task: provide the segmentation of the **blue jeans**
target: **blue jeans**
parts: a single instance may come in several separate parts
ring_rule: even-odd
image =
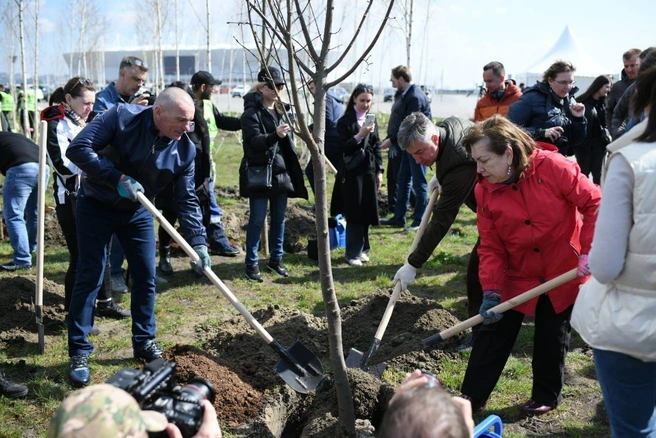
[[[249,198],[250,210],[250,214],[246,236],[246,250],[245,263],[249,265],[258,264],[258,252],[262,230],[267,212],[267,206],[270,200],[271,206],[271,219],[269,225],[269,234],[270,260],[278,260],[282,258],[283,254],[283,249],[286,211],[287,203],[287,194],[286,193],[267,198]]]
[[[131,271],[133,285],[131,289],[132,341],[133,347],[140,347],[147,341],[155,337],[155,318],[154,314],[155,296],[155,238],[152,215],[141,205],[135,212],[119,211],[110,206],[79,194],[77,201],[77,232],[79,251],[77,278],[73,291],[68,316],[68,335],[69,355],[90,354],[93,350],[93,344],[86,340],[93,324],[93,315],[95,299],[102,284],[106,258],[105,250],[114,233],[124,248]]]
[[[612,438],[656,438],[656,362],[644,362],[631,356],[616,352],[597,349],[593,349],[594,361],[606,408],[611,425]]]
[[[413,218],[413,225],[419,225],[428,202],[427,193],[426,167],[416,163],[411,154],[406,151],[401,151],[401,161],[397,178],[397,197],[394,212],[393,220],[398,222],[405,221],[406,210],[412,186],[415,193],[415,202]]]
[[[110,272],[111,276],[121,276],[125,274],[125,270],[122,266],[125,258],[124,251],[119,240],[116,235],[113,235],[111,239],[109,255]]]
[[[36,251],[37,241],[38,176],[39,168],[38,163],[27,163],[7,169],[3,190],[3,212],[11,245],[14,251],[13,258],[14,264],[21,266],[32,265],[31,252]],[[48,179],[48,174],[46,174],[46,186]]]

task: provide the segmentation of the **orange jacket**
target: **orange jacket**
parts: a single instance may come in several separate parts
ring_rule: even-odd
[[[497,100],[491,97],[490,93],[486,93],[477,103],[475,110],[474,122],[478,122],[488,118],[495,114],[506,116],[509,110],[510,105],[518,100],[522,95],[521,90],[511,82],[506,82],[506,89],[501,99]]]

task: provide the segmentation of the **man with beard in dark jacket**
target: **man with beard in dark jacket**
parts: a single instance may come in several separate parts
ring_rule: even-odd
[[[634,48],[625,52],[622,56],[624,67],[621,73],[621,78],[619,81],[615,82],[606,100],[606,126],[611,128],[613,114],[615,107],[626,90],[635,80],[637,76],[641,61],[640,56],[642,50]],[[614,138],[616,133],[612,132]]]
[[[399,146],[414,158],[416,163],[426,166],[437,165],[436,176],[430,180],[429,191],[440,190],[440,197],[433,210],[431,219],[416,248],[409,256],[405,264],[397,271],[393,282],[401,281],[402,291],[415,280],[417,270],[424,264],[447,233],[455,220],[463,203],[476,213],[476,202],[473,188],[477,180],[477,167],[475,162],[462,146],[461,141],[466,130],[473,125],[471,121],[451,116],[435,125],[423,113],[415,112],[404,119],[399,129],[397,138]],[[479,243],[478,241],[471,252],[467,272],[468,317],[478,315],[483,296],[482,290],[478,277],[478,268],[479,262],[477,250]],[[463,350],[471,347],[474,335],[465,340],[459,349]]]

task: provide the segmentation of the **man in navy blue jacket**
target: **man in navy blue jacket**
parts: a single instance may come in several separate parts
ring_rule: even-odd
[[[398,66],[392,69],[390,81],[397,90],[388,125],[387,137],[381,144],[381,149],[389,149],[389,158],[387,176],[389,210],[394,212],[393,218],[380,221],[381,224],[401,227],[405,226],[405,218],[412,185],[415,195],[415,203],[412,223],[408,229],[417,230],[428,202],[427,191],[426,167],[417,163],[409,153],[400,149],[396,138],[399,128],[405,117],[415,112],[420,112],[430,119],[432,118],[431,108],[425,93],[417,85],[412,83],[412,77],[408,68],[404,66]],[[398,162],[398,168],[394,165]]]
[[[155,238],[151,215],[137,200],[137,191],[152,199],[168,184],[173,182],[176,209],[184,236],[201,258],[203,269],[211,264],[206,245],[206,236],[194,183],[195,146],[185,133],[193,129],[194,105],[190,96],[180,88],[171,87],[161,93],[152,107],[121,104],[96,117],[73,141],[66,152],[67,157],[84,172],[77,198],[77,210],[79,253],[78,272],[68,315],[68,337],[70,361],[69,378],[72,386],[86,386],[90,380],[88,357],[94,346],[86,339],[92,327],[94,302],[102,280],[106,256],[105,249],[112,235],[116,234],[132,267],[133,285],[131,290],[132,342],[135,357],[149,362],[159,357],[162,351],[155,341]]]

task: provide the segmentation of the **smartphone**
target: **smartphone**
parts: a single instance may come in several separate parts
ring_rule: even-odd
[[[375,123],[376,118],[375,114],[371,114],[371,113],[366,115],[365,123],[366,125],[370,125]]]

